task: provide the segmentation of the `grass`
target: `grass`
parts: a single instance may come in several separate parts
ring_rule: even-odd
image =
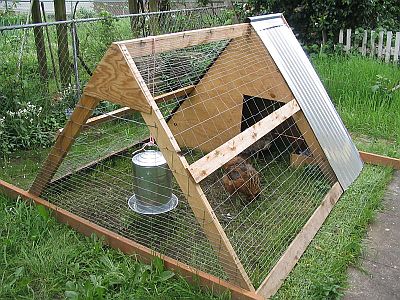
[[[156,260],[150,265],[145,265],[137,262],[134,256],[128,256],[103,245],[102,241],[94,236],[86,238],[64,225],[57,223],[42,206],[29,205],[24,202],[11,200],[0,196],[0,219],[2,223],[0,230],[1,257],[0,262],[0,299],[154,299],[224,299],[228,296],[215,297],[209,293],[200,291],[198,287],[190,285],[181,277],[169,271],[165,270],[161,260]]]
[[[376,138],[382,138],[394,141],[399,145],[400,143],[400,119],[399,115],[400,107],[400,88],[394,91],[390,92],[390,90],[400,83],[400,76],[399,67],[383,63],[376,60],[368,59],[358,56],[323,55],[314,58],[313,62],[338,110],[349,131],[360,134],[367,135]],[[376,76],[382,76],[381,80]],[[377,90],[374,93],[374,85]]]
[[[359,177],[340,199],[295,268],[284,283],[273,299],[337,299],[342,295],[347,283],[347,269],[350,264],[356,264],[362,249],[362,241],[365,235],[368,223],[372,220],[377,209],[381,208],[381,201],[387,185],[391,179],[392,170],[385,168],[367,165]]]

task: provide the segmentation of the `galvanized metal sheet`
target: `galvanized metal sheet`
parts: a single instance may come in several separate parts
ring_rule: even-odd
[[[349,134],[335,108],[322,83],[309,60],[298,41],[281,14],[275,14],[260,17],[250,18],[250,23],[260,37],[286,81],[301,108],[324,152],[343,189],[346,189],[358,176],[362,168],[363,164],[358,152]]]

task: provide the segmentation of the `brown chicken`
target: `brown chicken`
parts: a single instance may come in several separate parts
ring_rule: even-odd
[[[223,168],[225,170],[226,174],[222,177],[222,181],[225,188],[230,194],[234,194],[236,192],[243,194],[248,202],[258,197],[261,191],[261,187],[260,178],[259,174],[253,166],[243,158],[238,155],[224,165]]]

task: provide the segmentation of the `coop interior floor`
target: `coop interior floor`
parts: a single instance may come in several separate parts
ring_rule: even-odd
[[[255,286],[260,284],[320,203],[330,186],[316,167],[291,168],[288,162],[289,158],[288,154],[273,158],[252,159],[252,164],[261,174],[263,191],[259,198],[246,204],[239,194],[229,195],[225,190],[221,181],[223,173],[220,169],[200,183],[207,197],[236,252]],[[178,197],[179,203],[176,209],[171,212],[157,216],[145,216],[137,214],[128,208],[127,201],[133,193],[131,154],[137,147],[110,159],[101,161],[97,165],[75,173],[56,182],[46,189],[42,197],[59,206],[87,219],[160,252],[222,278],[227,279],[224,271],[193,213],[175,181],[173,181],[173,191]],[[114,122],[112,126],[105,124],[83,132],[72,148],[55,177],[58,178],[70,170],[102,157],[106,154],[130,145],[134,142],[148,136],[147,130],[126,122]],[[48,149],[38,149],[34,151],[16,153],[2,164],[0,171],[0,177],[27,190],[48,153]]]
[[[160,252],[222,278],[226,278],[222,267],[201,229],[177,184],[173,182],[173,191],[179,198],[179,205],[174,211],[157,216],[145,216],[137,214],[128,208],[127,201],[133,193],[131,160],[129,155],[121,156],[98,165],[95,169],[88,172],[79,172],[51,186],[45,192],[43,197],[63,208]],[[245,206],[238,195],[230,196],[226,193],[218,177],[222,175],[222,171],[218,171],[212,176],[203,181],[201,185],[217,215],[241,261],[255,286],[259,285],[320,203],[330,186],[317,174],[314,180],[305,180],[312,173],[318,172],[313,168],[301,168],[294,170],[289,167],[287,160],[281,159],[273,162],[264,172],[262,180],[268,182],[268,189],[264,190],[260,198]],[[254,161],[254,165],[266,163],[262,161]],[[301,183],[302,189],[297,189]]]

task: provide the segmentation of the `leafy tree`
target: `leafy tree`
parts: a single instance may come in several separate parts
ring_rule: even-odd
[[[324,39],[331,38],[337,35],[340,28],[356,28],[361,27],[365,29],[385,28],[392,30],[400,30],[400,3],[396,0],[249,0],[248,6],[244,7],[247,15],[256,15],[275,12],[283,12],[285,17],[303,42],[310,43],[320,42]]]

